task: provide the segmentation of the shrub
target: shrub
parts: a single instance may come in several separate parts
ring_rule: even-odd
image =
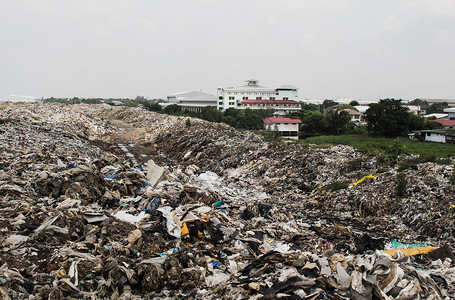
[[[429,162],[431,162],[444,165],[449,165],[452,163],[451,159],[440,159],[436,154],[432,153],[425,153],[415,158],[407,159],[401,163],[401,164],[398,169],[400,172],[405,170],[411,167],[415,167],[418,164]]]
[[[406,148],[406,146],[401,144],[400,145],[399,138],[396,138],[392,144],[387,145],[386,149],[385,150],[386,158],[388,158],[395,162],[396,162],[399,156],[405,152]]]
[[[422,163],[429,162],[437,162],[438,158],[438,156],[434,153],[428,152],[430,153],[425,153],[421,155],[419,155],[419,159]]]
[[[416,164],[411,161],[413,160],[406,160],[408,161],[404,161],[398,168],[398,171],[401,172],[409,168],[416,167]]]
[[[407,184],[407,180],[405,174],[401,172],[397,174],[397,181],[396,192],[397,196],[401,197],[405,195],[406,191]]]
[[[362,159],[354,159],[356,160],[348,161],[347,172],[351,172],[356,171],[360,169],[361,169],[362,163]]]
[[[326,187],[329,189],[333,191],[335,191],[347,188],[349,185],[346,183],[338,181],[335,181]]]

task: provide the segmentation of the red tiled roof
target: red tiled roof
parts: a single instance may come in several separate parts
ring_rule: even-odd
[[[424,122],[436,122],[442,124],[444,126],[455,126],[455,120],[427,120]]]
[[[266,104],[266,103],[273,104],[300,104],[300,102],[292,100],[254,100],[250,99],[248,100],[244,100],[240,102],[250,104],[248,103]]]
[[[267,124],[276,123],[301,123],[301,120],[297,119],[285,118],[265,118],[267,119],[263,119],[263,122]]]

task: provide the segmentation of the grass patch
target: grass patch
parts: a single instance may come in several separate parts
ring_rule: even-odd
[[[281,135],[281,133],[277,131],[258,131],[257,133],[263,136],[264,137],[266,142],[275,142],[280,141],[282,140]]]
[[[399,172],[403,171],[409,168],[415,167],[419,164],[424,163],[431,162],[443,165],[448,165],[452,164],[452,163],[451,159],[445,158],[439,158],[436,154],[432,153],[426,153],[414,158],[404,160],[400,165],[398,169]]]
[[[352,146],[363,153],[373,155],[384,152],[386,148],[396,140],[392,138],[376,137],[370,137],[362,135],[340,135],[338,136],[323,136],[311,137],[303,140],[299,140],[300,143],[309,144],[324,145],[325,148],[328,145],[335,145],[339,144]],[[423,155],[431,153],[440,158],[455,157],[455,144],[445,144],[413,141],[406,138],[402,138],[399,141],[402,145],[406,146],[406,153],[412,154]]]

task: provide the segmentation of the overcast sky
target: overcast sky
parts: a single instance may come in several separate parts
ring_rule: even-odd
[[[312,0],[165,0],[0,0],[0,97],[14,94],[44,97],[135,97],[140,95],[152,98],[164,97],[168,94],[190,90],[201,90],[215,95],[217,87],[242,85],[246,79],[257,78],[264,87],[275,87],[286,83],[298,86],[300,99],[333,99],[347,97],[366,101],[389,97],[406,99],[423,98],[455,98],[455,0]]]

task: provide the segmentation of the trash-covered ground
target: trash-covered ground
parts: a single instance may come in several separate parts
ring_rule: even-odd
[[[238,132],[228,126],[192,119],[189,127],[186,118],[155,114],[138,108],[111,107],[106,105],[31,105],[0,105],[1,168],[0,173],[0,226],[1,236],[0,295],[6,299],[389,299],[454,299],[454,187],[450,182],[453,166],[427,163],[406,170],[407,188],[404,197],[396,197],[397,169],[392,166],[385,167],[373,157],[365,156],[349,147],[310,148],[295,144],[265,143],[262,137],[250,132]],[[333,187],[341,183],[348,184],[340,189]]]

